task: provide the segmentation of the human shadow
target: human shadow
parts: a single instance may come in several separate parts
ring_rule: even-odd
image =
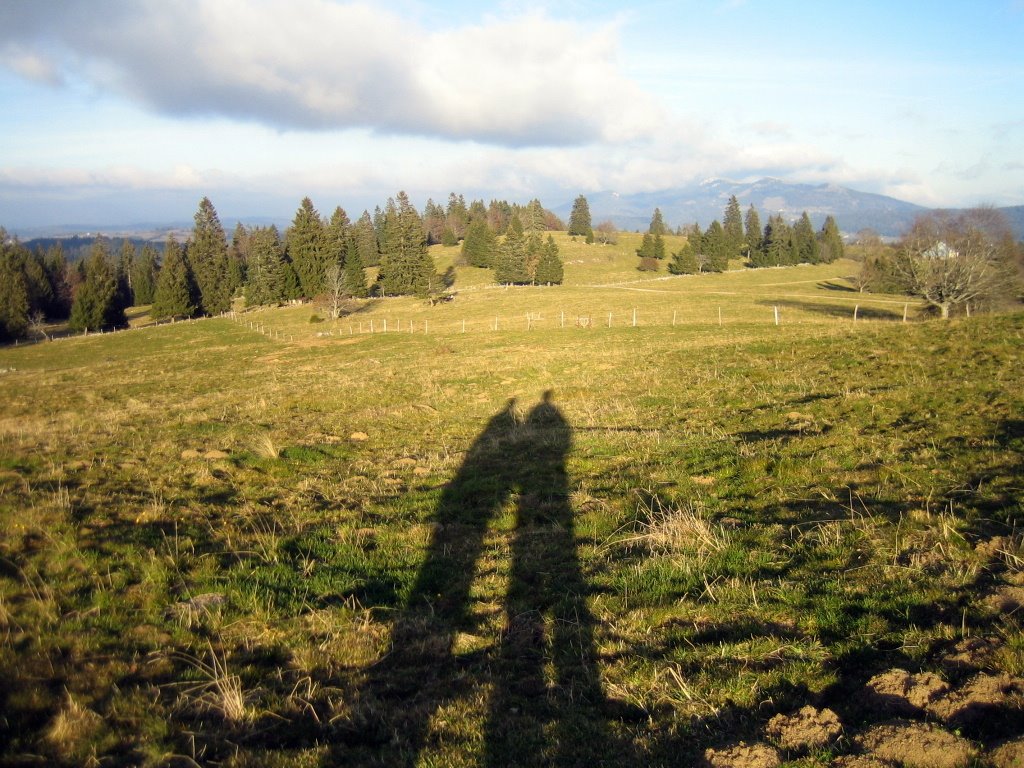
[[[572,444],[571,429],[548,392],[523,420],[513,399],[491,418],[468,451],[463,464],[443,492],[433,518],[431,538],[407,600],[391,627],[391,652],[370,670],[360,695],[362,747],[376,734],[378,756],[390,764],[414,765],[423,751],[445,737],[434,732],[432,723],[447,706],[477,706],[486,711],[482,762],[489,766],[547,764],[603,764],[608,755],[606,707],[597,668],[593,618],[586,605],[587,590],[577,554],[566,462]],[[488,645],[484,623],[499,618],[479,610],[471,588],[482,570],[502,571],[502,564],[487,559],[495,548],[487,535],[492,523],[512,501],[516,501],[507,592],[503,602],[497,643]],[[482,641],[466,648],[465,637]]]

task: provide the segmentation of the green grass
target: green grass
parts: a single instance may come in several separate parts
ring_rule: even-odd
[[[951,321],[901,323],[904,299],[841,291],[850,263],[664,279],[635,271],[630,234],[616,248],[560,239],[568,284],[560,288],[495,289],[480,271],[460,268],[454,301],[434,308],[409,299],[374,301],[342,321],[309,324],[310,305],[1,350],[0,471],[0,764],[24,764],[32,754],[57,765],[166,765],[173,754],[207,765],[571,764],[668,765],[696,758],[706,746],[758,735],[770,716],[814,700],[833,706],[850,729],[872,720],[851,695],[872,673],[895,666],[957,676],[942,663],[963,635],[993,638],[998,648],[984,668],[1021,674],[1022,632],[984,602],[997,588],[1021,579],[1022,315]],[[547,389],[567,426],[536,419]],[[877,310],[852,323],[855,304]],[[438,250],[440,266],[458,249]]]

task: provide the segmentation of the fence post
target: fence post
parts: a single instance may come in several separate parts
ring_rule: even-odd
[[[611,312],[609,312],[608,319],[608,327],[611,328],[612,326],[612,318],[613,316]]]
[[[905,323],[907,322],[908,304],[905,303],[903,314],[902,322]]]
[[[721,328],[722,325],[722,309],[720,305],[718,308],[718,323]]]
[[[672,319],[672,326],[676,326],[676,310],[673,310]]]
[[[466,331],[466,322],[463,318],[462,323],[462,333],[465,333]]]
[[[858,318],[859,304],[854,306],[855,307],[853,315],[853,322],[856,323]]]
[[[633,309],[632,322],[632,326],[635,327],[637,326],[637,309],[635,308]]]
[[[779,315],[778,306],[774,306],[774,317],[775,325],[778,326],[779,324]]]

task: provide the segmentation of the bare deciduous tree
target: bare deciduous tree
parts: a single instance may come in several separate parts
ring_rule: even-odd
[[[981,209],[954,216],[940,212],[919,217],[902,241],[895,263],[896,271],[910,293],[919,297],[938,310],[943,318],[948,318],[952,309],[991,299],[1004,271],[1000,246],[1002,226],[993,217],[997,212]]]

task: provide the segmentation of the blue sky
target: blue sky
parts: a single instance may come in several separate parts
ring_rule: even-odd
[[[799,182],[831,182],[932,206],[1024,205],[1024,0],[847,3],[726,0],[695,2],[426,3],[402,0],[385,5],[324,0],[2,0],[0,6],[0,224],[11,230],[68,223],[107,225],[188,220],[205,194],[225,217],[262,216],[289,218],[306,194],[326,214],[341,204],[354,216],[403,188],[419,203],[457,191],[476,198],[540,199],[551,208],[586,192],[664,190],[714,176],[746,181],[768,175]]]

